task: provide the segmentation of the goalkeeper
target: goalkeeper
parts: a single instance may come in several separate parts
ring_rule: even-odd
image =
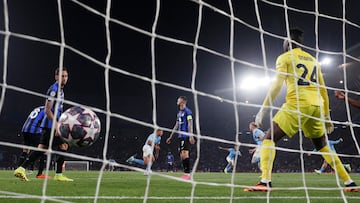
[[[286,101],[281,108],[276,114],[272,120],[272,127],[268,130],[262,143],[261,156],[260,160],[262,169],[261,181],[254,186],[243,190],[247,192],[260,191],[270,191],[272,186],[271,181],[272,170],[276,152],[275,147],[275,143],[285,136],[291,137],[298,132],[300,127],[305,136],[311,139],[314,146],[318,151],[324,153],[322,156],[335,170],[344,182],[345,188],[344,192],[358,192],[356,185],[347,172],[336,153],[332,152],[326,142],[325,130],[330,134],[334,129],[330,119],[329,102],[327,91],[319,64],[313,56],[301,49],[300,44],[303,44],[302,30],[297,29],[290,29],[290,35],[291,41],[285,40],[283,45],[284,49],[284,53],[277,58],[276,65],[277,74],[275,80],[271,86],[261,108],[256,117],[255,122],[260,127],[269,107],[276,98],[284,82],[287,86]],[[319,119],[325,119],[325,128],[322,120]],[[299,127],[299,119],[301,123]]]

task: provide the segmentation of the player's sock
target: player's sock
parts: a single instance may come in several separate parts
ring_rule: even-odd
[[[26,159],[28,154],[26,152],[22,152],[22,153],[19,158],[18,165],[18,167],[22,165]]]
[[[182,160],[183,167],[184,169],[184,173],[190,173],[190,159],[188,158],[184,158],[186,159]]]
[[[330,166],[334,169],[336,169],[337,172],[344,182],[352,182],[352,181],[349,175],[345,169],[341,161],[337,155],[337,154],[330,150],[331,149],[327,146],[326,146],[319,150],[319,152],[323,152],[332,153],[330,154],[322,154],[323,157]]]
[[[231,165],[229,164],[227,164],[226,169],[227,172],[231,172]]]
[[[142,159],[138,159],[134,158],[136,159],[132,160],[133,163],[136,163],[141,165],[145,165],[143,160]]]
[[[32,151],[29,156],[24,162],[21,166],[26,169],[27,168],[39,158],[43,153],[44,152],[38,151]]]
[[[45,154],[43,154],[40,158],[38,170],[38,174],[36,175],[38,176],[42,174],[44,169],[46,158],[47,158]]]
[[[152,163],[153,162],[149,161],[146,167],[146,171],[150,172],[151,170]]]
[[[63,169],[64,159],[65,158],[61,155],[57,155],[56,162],[57,163],[56,170],[56,174],[61,174]]]
[[[260,163],[262,171],[262,181],[267,181],[271,180],[271,175],[276,152],[275,148],[275,144],[272,140],[266,139],[264,140],[263,141],[262,146],[260,154]]]
[[[324,169],[326,168],[322,167],[318,170],[322,173],[326,170]]]

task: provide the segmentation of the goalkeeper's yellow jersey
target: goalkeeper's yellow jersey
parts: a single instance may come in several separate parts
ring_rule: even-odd
[[[286,103],[295,103],[299,100],[299,105],[308,105],[323,106],[324,99],[328,100],[328,98],[323,98],[320,96],[317,84],[324,86],[324,82],[321,70],[320,65],[314,57],[300,48],[295,48],[287,52],[286,52],[278,57],[276,63],[276,69],[279,74],[285,74],[285,81],[287,88]],[[327,92],[325,88],[319,88],[326,92],[326,97],[327,97]],[[298,96],[297,98],[296,88],[298,88]],[[324,113],[328,113],[326,108]]]

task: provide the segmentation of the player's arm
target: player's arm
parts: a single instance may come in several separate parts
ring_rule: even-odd
[[[250,149],[247,151],[251,154],[252,154],[256,151],[257,147],[256,148]]]
[[[228,148],[223,148],[225,147],[218,146],[218,149],[228,151]]]
[[[49,120],[53,120],[54,118],[53,112],[51,111],[53,104],[54,101],[50,100],[46,100],[45,107],[45,113],[46,115]]]
[[[283,84],[286,77],[287,76],[279,72],[277,72],[275,79],[275,80],[272,84],[264,100],[263,104],[261,108],[256,116],[255,122],[259,127],[262,125],[262,121],[265,115],[266,115],[267,109],[273,102],[275,100],[279,93],[281,89]]]
[[[155,157],[157,160],[159,156],[160,146],[159,144],[155,144],[154,148],[155,150]]]
[[[348,103],[353,106],[359,108],[360,108],[360,101],[358,101],[348,97]],[[340,91],[335,91],[335,96],[339,99],[345,100],[345,93]]]
[[[188,131],[190,134],[189,140],[190,144],[194,144],[195,142],[194,136],[193,133],[193,120],[191,116],[188,116],[188,125],[189,123],[188,127]]]
[[[169,137],[167,138],[166,143],[169,144],[171,143],[171,139],[172,139],[174,132],[175,134],[176,129],[178,129],[178,126],[179,124],[177,120],[176,122]]]

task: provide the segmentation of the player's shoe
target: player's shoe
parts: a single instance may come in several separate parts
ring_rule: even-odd
[[[351,168],[350,164],[344,164],[344,168],[348,171],[346,172],[351,172],[352,169]]]
[[[147,170],[144,172],[144,176],[149,176],[152,172],[152,170]]]
[[[272,185],[270,181],[267,185],[267,183],[258,182],[255,186],[249,187],[244,189],[244,192],[264,192],[271,191],[271,189]]]
[[[128,163],[132,164],[135,159],[136,154],[135,154],[131,156],[125,161]]]
[[[62,174],[56,174],[53,179],[56,181],[71,182],[75,180],[68,178]]]
[[[44,174],[39,174],[41,175],[37,175],[36,178],[41,179],[51,179],[51,176],[48,176]]]
[[[323,173],[319,170],[315,169],[314,172],[318,174],[319,174]]]
[[[191,180],[191,175],[186,173],[182,175],[181,178],[185,180]]]
[[[24,168],[22,167],[18,167],[14,172],[14,176],[19,178],[24,181],[29,181],[26,175],[26,172]]]
[[[33,170],[28,170],[27,173],[27,175],[29,175],[33,174]]]
[[[225,175],[226,174],[228,173],[228,172],[226,168],[224,170]]]
[[[345,192],[358,192],[358,190],[357,185],[353,182],[347,185],[345,185],[344,193]]]

